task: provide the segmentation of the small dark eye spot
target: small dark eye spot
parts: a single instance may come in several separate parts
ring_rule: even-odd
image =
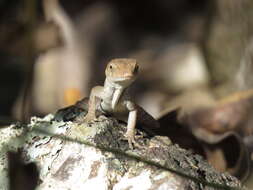
[[[113,68],[111,64],[109,67],[111,70]]]

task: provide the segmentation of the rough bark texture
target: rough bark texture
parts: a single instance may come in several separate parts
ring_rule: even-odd
[[[219,83],[225,82],[233,80],[238,69],[245,52],[245,50],[252,42],[251,38],[253,33],[253,23],[252,18],[253,14],[252,10],[253,6],[253,0],[239,0],[241,1],[233,0],[210,0],[210,16],[207,25],[205,35],[204,46],[204,50],[207,62],[214,82]]]
[[[121,189],[169,189],[173,190],[180,189],[214,189],[180,176],[168,171],[122,155],[99,149],[83,144],[84,140],[99,146],[120,150],[124,152],[150,160],[188,175],[210,182],[222,184],[235,187],[240,187],[240,182],[235,178],[227,174],[222,174],[216,171],[201,157],[181,148],[173,143],[166,137],[157,136],[151,137],[140,131],[137,132],[145,137],[138,138],[137,142],[143,147],[130,150],[127,142],[123,136],[126,130],[126,125],[117,121],[113,118],[107,118],[100,115],[99,120],[89,125],[85,123],[80,125],[73,122],[55,121],[53,115],[49,115],[44,118],[33,117],[30,124],[21,128],[17,125],[11,126],[0,131],[1,144],[0,175],[0,189],[7,190],[7,176],[6,151],[21,149],[26,162],[34,162],[39,166],[40,172],[40,180],[37,189],[42,190],[59,190],[90,189],[94,188],[99,189],[112,189],[116,190]],[[49,133],[67,136],[70,139],[49,136]]]

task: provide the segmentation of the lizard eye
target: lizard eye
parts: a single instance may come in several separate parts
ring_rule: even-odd
[[[108,67],[111,69],[114,67],[111,65]]]

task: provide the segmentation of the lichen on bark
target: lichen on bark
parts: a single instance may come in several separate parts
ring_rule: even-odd
[[[22,149],[24,160],[27,162],[35,162],[39,168],[40,172],[40,181],[37,188],[38,190],[79,189],[89,189],[93,188],[102,189],[194,189],[212,189],[212,188],[178,175],[171,171],[174,170],[201,180],[211,183],[217,183],[234,187],[240,187],[240,182],[235,178],[227,174],[222,174],[216,171],[200,156],[194,154],[172,143],[168,137],[156,136],[149,135],[139,130],[136,132],[144,137],[136,139],[142,148],[129,149],[127,140],[123,138],[126,131],[126,125],[113,118],[108,118],[104,116],[100,116],[98,121],[88,124],[87,123],[79,124],[72,122],[56,121],[52,115],[49,115],[44,118],[33,117],[31,123],[24,128],[18,128],[14,125],[1,131],[2,139],[5,138],[6,146],[5,152],[9,148],[13,150]],[[7,168],[6,165],[1,168],[2,179],[7,178]],[[18,135],[24,139],[14,146],[13,139],[19,138]],[[5,154],[1,154],[1,162],[5,158]],[[1,189],[5,190],[7,187],[2,184]],[[25,136],[20,135],[26,130]],[[171,168],[170,172],[165,168]],[[5,134],[9,134],[8,138]],[[157,167],[159,165],[164,167]]]

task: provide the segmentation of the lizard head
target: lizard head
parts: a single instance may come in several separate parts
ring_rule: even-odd
[[[138,71],[139,67],[136,60],[135,59],[131,59],[121,58],[119,59],[114,59],[109,62],[106,68],[105,72],[107,80],[110,80],[111,82],[125,84],[131,84],[136,78],[138,74]]]

